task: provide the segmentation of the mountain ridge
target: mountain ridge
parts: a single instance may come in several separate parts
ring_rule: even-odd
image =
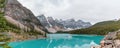
[[[41,24],[37,18],[35,16],[30,10],[23,6],[16,0],[1,0],[4,1],[4,6],[1,7],[3,8],[0,8],[1,9],[3,10],[0,10],[1,12],[1,20],[2,22],[0,22],[1,23],[3,23],[0,25],[2,26],[3,24],[3,27],[1,27],[0,28],[1,33],[4,33],[4,31],[7,35],[8,33],[8,36],[12,39],[9,41],[17,41],[22,40],[33,39],[42,38],[46,37],[46,30]],[[1,3],[0,5],[2,5]]]
[[[63,19],[57,20],[59,19],[55,19],[52,17],[44,17],[46,16],[42,14],[42,15],[36,17],[40,20],[40,21],[44,27],[46,27],[48,31],[52,32],[55,33],[58,31],[66,31],[78,29],[90,27],[91,25],[91,23],[89,22],[85,22],[81,20],[76,21],[73,19],[61,20]],[[52,30],[53,31],[51,31],[51,30]]]
[[[72,34],[91,34],[104,35],[108,34],[109,32],[113,32],[119,30],[120,28],[120,20],[114,21],[116,20],[112,20],[108,21],[105,21],[97,23],[94,25],[88,28],[75,30],[69,32]]]

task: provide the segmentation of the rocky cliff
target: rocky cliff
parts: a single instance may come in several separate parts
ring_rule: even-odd
[[[64,30],[64,26],[62,24],[58,23],[51,17],[47,17],[47,18],[43,15],[41,15],[37,17],[41,23],[48,31],[52,33],[56,33],[58,31],[63,31]]]
[[[37,16],[37,17],[40,21],[43,26],[46,27],[49,32],[53,32],[54,33],[58,31],[66,31],[78,29],[84,28],[88,28],[88,27],[92,26],[90,22],[85,22],[81,20],[78,20],[76,21],[73,19],[61,20],[63,19],[57,20],[59,19],[53,19],[53,17],[45,17],[45,15],[39,15],[41,16]]]
[[[13,37],[14,37],[15,40],[16,38],[19,39],[23,39],[27,38],[25,39],[29,38],[27,39],[34,38],[39,38],[39,35],[41,37],[45,37],[46,35],[45,31],[47,30],[41,25],[41,23],[39,21],[30,10],[21,5],[17,0],[5,0],[6,2],[4,10],[5,13],[4,16],[7,21],[8,22],[13,25],[17,27],[20,31],[19,30],[20,33],[19,34],[11,31],[9,31],[9,34]],[[16,36],[18,37],[15,37]]]

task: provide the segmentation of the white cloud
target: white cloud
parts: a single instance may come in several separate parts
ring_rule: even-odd
[[[120,6],[119,4],[120,0],[19,0],[22,4],[28,8],[33,11],[33,13],[37,16],[41,14],[45,14],[47,16],[53,16],[54,18],[65,19],[73,18],[77,19],[81,19],[85,21],[88,21],[94,23],[106,20],[110,20],[119,18],[120,16]]]

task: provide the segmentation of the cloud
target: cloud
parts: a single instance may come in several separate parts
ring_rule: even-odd
[[[77,20],[80,19],[86,21],[92,22],[93,24],[97,22],[108,20],[116,19],[120,17],[120,6],[119,4],[120,0],[19,0],[22,4],[31,10],[32,10],[33,13],[37,16],[41,14],[45,14],[47,16],[51,16],[55,18],[63,19],[67,19],[74,18]]]

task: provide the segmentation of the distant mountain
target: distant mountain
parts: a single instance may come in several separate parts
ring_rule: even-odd
[[[0,0],[0,3],[2,2],[1,1],[4,1],[2,5],[1,3],[0,6],[0,34],[3,33],[4,34],[8,34],[10,38],[11,37],[12,37],[10,41],[15,41],[22,40],[31,39],[35,38],[33,39],[43,37],[47,36],[46,35],[46,31],[45,33],[46,30],[41,24],[39,21],[30,10],[25,7],[22,6],[17,0]]]
[[[40,15],[42,16],[38,16],[39,21],[41,22],[44,27],[50,27],[49,23],[47,19],[44,15]]]
[[[116,31],[120,29],[120,20],[112,20],[108,21],[105,21],[97,23],[94,25],[88,28],[75,30],[69,32],[72,34],[93,34],[104,35],[109,33],[110,32]]]
[[[87,22],[83,22],[82,20],[75,21],[74,19],[62,20],[63,19],[57,20],[59,19],[53,19],[53,17],[46,17],[43,15],[37,16],[38,20],[39,19],[43,26],[47,28],[48,30],[49,31],[53,33],[57,32],[58,31],[66,31],[78,29],[85,28],[87,28],[91,26],[91,23]]]
[[[61,24],[57,22],[51,17],[47,17],[47,18],[43,15],[41,15],[37,17],[45,28],[50,32],[52,33],[56,33],[58,31],[63,31],[64,30],[64,26]]]
[[[85,22],[81,20],[76,21],[73,19],[70,19],[66,20],[62,21],[64,20],[57,21],[62,24],[63,24],[65,28],[70,29],[76,29],[87,28],[91,26],[92,26],[90,22]]]

